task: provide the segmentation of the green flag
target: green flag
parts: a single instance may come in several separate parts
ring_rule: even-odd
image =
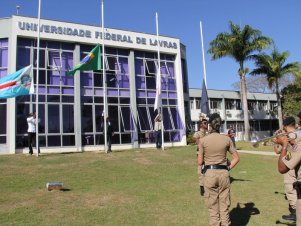
[[[69,75],[74,75],[77,70],[83,71],[92,70],[101,70],[101,59],[100,44],[97,44],[96,47],[85,56],[78,65],[77,65],[71,70],[66,73]]]

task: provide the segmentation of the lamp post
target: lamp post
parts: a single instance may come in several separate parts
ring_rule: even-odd
[[[16,11],[17,15],[19,15],[19,11],[20,7],[19,5],[16,5]]]

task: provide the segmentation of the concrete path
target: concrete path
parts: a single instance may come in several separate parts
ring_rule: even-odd
[[[239,154],[240,153],[254,154],[261,155],[266,155],[275,156],[279,156],[274,152],[264,151],[260,151],[244,150],[237,150]]]

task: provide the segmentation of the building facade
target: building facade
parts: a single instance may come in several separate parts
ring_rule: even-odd
[[[105,63],[100,71],[90,71],[78,72],[73,76],[67,75],[67,71],[71,69],[80,62],[83,57],[94,48],[97,43],[102,43],[102,35],[100,27],[49,20],[41,20],[40,27],[40,33],[38,101],[39,122],[39,142],[42,152],[88,151],[97,150],[104,150],[104,137],[101,128],[102,114],[104,108],[102,70],[106,72],[108,113],[113,122],[115,134],[113,138],[112,149],[154,147],[153,124],[155,115],[154,106],[156,91],[156,75],[158,66],[157,49],[157,35],[106,28],[104,37],[105,49]],[[164,134],[165,146],[186,145],[186,121],[189,117],[189,100],[185,46],[181,44],[179,39],[169,37],[159,36],[160,52],[160,64],[162,95]],[[37,88],[37,52],[38,22],[36,18],[14,16],[0,19],[0,78],[30,64],[33,66],[35,88]],[[27,152],[27,125],[26,118],[30,112],[36,111],[36,94],[7,99],[0,99],[0,117],[3,121],[0,126],[0,153],[10,153]]]
[[[255,93],[248,93],[248,108],[250,120],[251,136],[252,137],[260,138],[273,135],[271,133],[279,128],[278,124],[277,109],[277,100],[275,94]],[[227,133],[228,128],[231,126],[236,130],[236,136],[237,140],[243,140],[244,134],[244,123],[243,112],[240,97],[240,93],[237,91],[209,90],[208,94],[210,113],[220,113],[223,123],[221,130],[222,133]],[[192,125],[194,130],[197,130],[197,123],[200,117],[201,89],[189,89],[190,101],[190,108]]]

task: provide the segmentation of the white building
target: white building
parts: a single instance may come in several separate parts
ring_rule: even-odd
[[[254,93],[248,93],[248,105],[250,120],[249,119],[251,130],[251,137],[255,137],[260,138],[271,135],[271,132],[278,129],[277,106],[276,94]],[[211,90],[209,88],[208,93],[210,113],[216,112],[220,114],[223,121],[222,131],[220,132],[226,133],[229,126],[233,126],[237,133],[236,136],[237,140],[243,140],[244,134],[244,124],[243,113],[240,98],[240,93],[237,91]],[[194,128],[196,131],[200,113],[200,106],[202,90],[200,89],[189,89],[191,120],[193,122]]]
[[[42,152],[56,152],[100,150],[104,149],[104,138],[101,129],[101,117],[103,110],[103,94],[102,71],[94,71],[78,72],[73,76],[68,76],[67,71],[71,69],[81,61],[87,53],[93,49],[97,43],[102,43],[101,27],[58,21],[41,19],[40,33],[39,98],[39,141]],[[107,81],[108,113],[113,122],[115,132],[112,149],[148,147],[154,147],[153,124],[155,115],[154,108],[154,102],[156,94],[156,74],[158,66],[157,51],[157,35],[115,29],[105,28],[105,62],[103,66],[106,71]],[[177,38],[159,36],[160,54],[162,98],[163,105],[164,141],[166,146],[181,145],[186,145],[185,112],[189,112],[189,105],[185,47]],[[37,18],[18,16],[0,19],[0,78],[30,64],[34,66],[34,78],[37,73],[37,51],[38,23]],[[36,95],[0,100],[0,117],[3,121],[0,125],[0,153],[28,152],[27,143],[27,128],[26,117],[36,109]]]

